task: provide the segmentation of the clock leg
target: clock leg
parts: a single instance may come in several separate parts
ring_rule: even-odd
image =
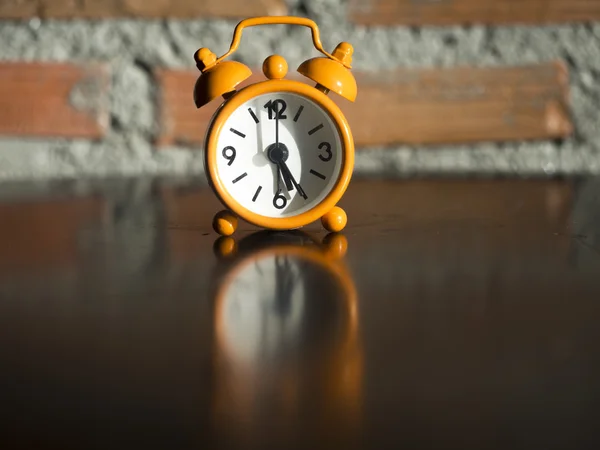
[[[213,227],[214,231],[223,236],[229,236],[233,234],[236,230],[238,225],[238,220],[236,216],[227,210],[223,210],[216,214],[213,220]]]
[[[327,231],[332,232],[338,232],[344,229],[347,223],[347,216],[344,210],[338,206],[334,207],[320,219],[323,226]]]

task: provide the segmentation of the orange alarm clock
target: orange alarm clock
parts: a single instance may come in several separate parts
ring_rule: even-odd
[[[323,49],[315,22],[305,18],[282,16],[248,18],[237,25],[229,51],[219,58],[207,48],[200,48],[195,54],[195,61],[201,73],[194,88],[194,102],[198,109],[220,96],[224,100],[210,120],[206,134],[204,164],[209,183],[220,201],[227,209],[216,214],[213,223],[214,231],[227,237],[235,232],[240,218],[253,225],[272,230],[288,230],[300,228],[320,219],[325,229],[334,232],[341,231],[347,223],[346,213],[337,204],[349,186],[354,166],[354,142],[348,122],[339,107],[327,95],[331,91],[351,101],[356,99],[357,83],[350,71],[353,49],[349,43],[341,42],[330,55]],[[317,83],[313,85],[284,79],[289,68],[283,56],[271,55],[263,62],[263,73],[267,79],[236,90],[237,86],[253,73],[243,63],[224,60],[238,49],[244,27],[270,24],[284,24],[305,26],[311,28],[313,44],[324,56],[307,60],[298,67],[298,72]]]

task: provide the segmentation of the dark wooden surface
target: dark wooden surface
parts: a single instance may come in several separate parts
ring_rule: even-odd
[[[143,180],[48,185],[6,184],[1,191],[0,240],[0,408],[4,430],[0,438],[1,448],[272,448],[408,448],[531,449],[598,448],[597,410],[600,403],[600,199],[600,180],[429,180],[373,181],[355,179],[342,203],[349,215],[346,259],[326,265],[315,275],[321,282],[309,284],[298,340],[273,359],[237,360],[218,338],[217,292],[229,287],[227,279],[242,260],[289,245],[317,250],[325,235],[318,226],[308,227],[306,237],[287,233],[266,237],[245,224],[236,237],[239,252],[228,260],[215,257],[210,222],[219,206],[205,184]],[[324,289],[335,281],[331,266],[346,274],[351,291]],[[354,311],[357,328],[338,326],[347,322]],[[69,225],[66,235],[55,215],[63,216]],[[265,280],[248,286],[250,293]]]

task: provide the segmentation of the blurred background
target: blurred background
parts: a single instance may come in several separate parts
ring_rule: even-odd
[[[1,0],[0,5],[0,180],[136,175],[202,175],[202,139],[214,105],[197,111],[191,97],[197,73],[192,54],[203,45],[220,55],[228,49],[236,22],[249,16],[290,14],[309,17],[317,22],[325,48],[330,51],[342,40],[355,46],[353,69],[359,84],[359,97],[354,104],[333,95],[352,125],[357,145],[356,173],[372,175],[457,174],[525,176],[600,173],[600,0],[259,0],[144,0]],[[259,72],[263,59],[275,52],[285,56],[292,68],[316,54],[307,28],[276,25],[245,30],[240,50],[233,56]]]

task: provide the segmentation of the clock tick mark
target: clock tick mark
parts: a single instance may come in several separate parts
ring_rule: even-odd
[[[310,173],[324,180],[326,179],[325,175],[322,174],[312,169],[311,168]]]
[[[252,202],[255,202],[259,195],[262,189],[262,186],[258,186],[258,187],[252,199]]]
[[[301,105],[298,110],[293,120],[295,122],[297,122],[305,106]]]
[[[243,133],[242,133],[239,131],[233,128],[230,128],[230,131],[239,136],[243,138],[244,138],[247,136]]]
[[[248,108],[248,111],[252,117],[256,124],[260,123],[258,118],[251,108]]]
[[[320,124],[308,132],[309,135],[311,135],[315,133],[321,129],[322,129],[324,125],[322,123]]]
[[[246,171],[245,173],[242,174],[233,180],[232,183],[234,184],[246,177],[248,175]]]

